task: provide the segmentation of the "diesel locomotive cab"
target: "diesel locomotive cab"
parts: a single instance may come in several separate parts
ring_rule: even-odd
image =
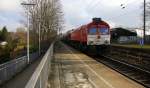
[[[102,20],[100,19],[102,18],[93,18],[93,21],[88,23],[88,24],[83,25],[75,29],[71,32],[70,33],[70,37],[69,35],[68,39],[70,43],[70,45],[71,45],[81,50],[82,51],[87,52],[93,54],[95,54],[100,55],[98,54],[102,53],[104,46],[102,46],[107,44],[108,46],[110,43],[110,29],[109,24]]]
[[[93,18],[93,23],[95,24],[90,25],[90,26],[87,33],[88,34],[87,37],[87,45],[97,45],[110,44],[110,36],[109,25],[106,25],[104,21],[101,20],[101,18]]]

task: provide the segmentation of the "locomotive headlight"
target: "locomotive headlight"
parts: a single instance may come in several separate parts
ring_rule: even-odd
[[[89,41],[89,44],[93,44],[93,41]]]

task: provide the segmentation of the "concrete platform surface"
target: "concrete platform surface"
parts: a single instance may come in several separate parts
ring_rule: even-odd
[[[52,72],[49,77],[49,84],[52,86],[49,88],[144,88],[143,86],[135,82],[115,71],[100,63],[88,56],[68,46],[61,42],[58,42],[56,45],[54,57],[56,58],[52,61]]]

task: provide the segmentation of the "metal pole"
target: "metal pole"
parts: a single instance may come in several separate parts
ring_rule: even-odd
[[[29,38],[30,24],[30,18],[29,13],[30,7],[26,7],[28,8],[27,17],[27,60],[29,65],[30,60],[29,53],[30,55],[29,51],[30,53],[29,48]],[[22,3],[21,4],[21,5],[28,6],[33,6],[37,4],[32,3],[28,3],[24,2]]]
[[[40,44],[41,39],[41,35],[40,31],[41,23],[39,21],[39,57],[41,53],[41,42]]]
[[[144,23],[143,24],[143,34],[144,42],[143,42],[145,45],[146,41],[146,37],[145,39],[146,35],[145,33],[146,29],[146,0],[144,0],[144,15],[143,13],[144,17],[144,20],[143,18]]]
[[[30,24],[30,18],[29,13],[28,11],[27,13],[28,18],[27,21],[27,27],[28,25],[27,30],[27,55],[28,65],[30,61],[29,52],[30,52],[29,49],[29,36]],[[28,6],[28,10],[29,12],[29,7]]]

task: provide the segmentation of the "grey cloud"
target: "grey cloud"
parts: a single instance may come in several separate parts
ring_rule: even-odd
[[[68,26],[75,28],[83,24],[90,22],[92,17],[100,17],[105,20],[109,22],[112,26],[116,26],[121,25],[129,27],[137,27],[141,26],[141,15],[142,9],[140,8],[142,0],[139,0],[138,2],[135,0],[131,0],[127,2],[126,2],[125,7],[127,8],[123,9],[122,9],[120,5],[125,2],[122,2],[122,0],[88,0],[74,0],[76,1],[68,0],[62,0],[63,7],[65,16],[66,23],[70,25]],[[68,27],[67,27],[68,29],[70,28]]]

